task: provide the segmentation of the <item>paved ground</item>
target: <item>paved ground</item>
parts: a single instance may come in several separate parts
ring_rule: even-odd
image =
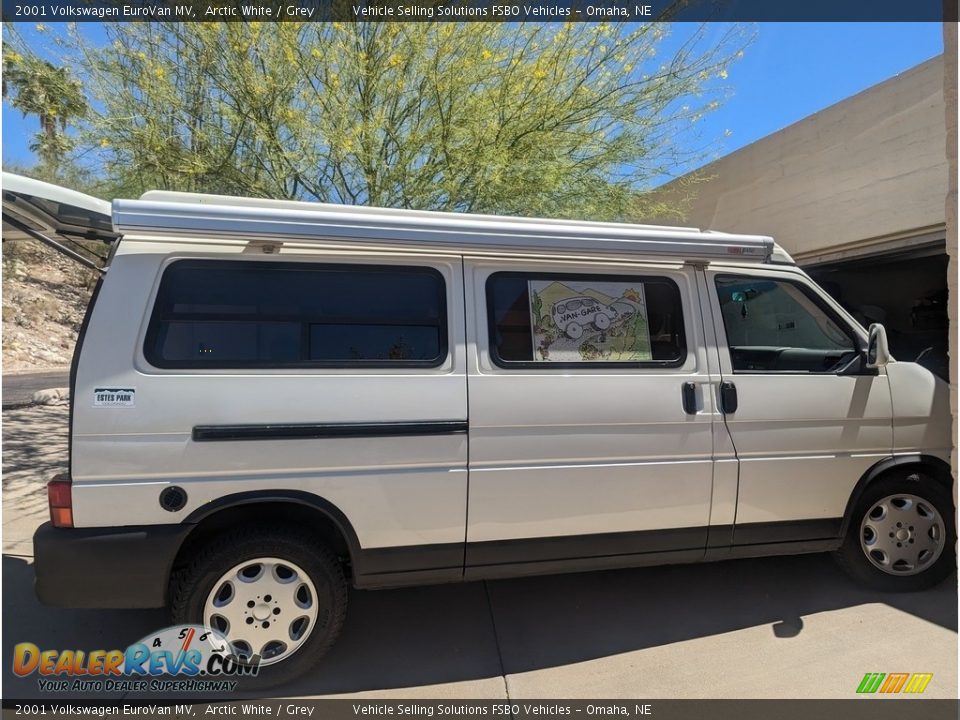
[[[67,387],[69,383],[69,368],[48,371],[4,374],[2,378],[2,407],[6,409],[29,404],[34,392],[45,389]]]
[[[935,590],[917,594],[885,595],[857,588],[824,555],[558,576],[373,592],[353,591],[347,623],[339,643],[314,673],[279,693],[289,696],[361,694],[365,697],[424,698],[630,698],[851,697],[864,672],[933,672],[926,696],[957,697],[957,599],[955,578]],[[33,596],[30,535],[46,515],[43,484],[65,461],[67,407],[29,407],[4,412],[3,501],[3,698],[38,696],[35,680],[19,681],[10,674],[12,645],[28,640],[46,648],[121,648],[166,624],[164,612],[52,610],[41,607]]]

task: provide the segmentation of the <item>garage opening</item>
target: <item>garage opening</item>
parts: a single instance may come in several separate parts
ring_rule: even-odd
[[[896,359],[917,362],[949,382],[948,336],[949,332],[947,276],[948,259],[944,243],[940,241],[908,250],[888,252],[820,264],[802,264],[805,270],[828,292],[866,327],[873,322],[882,322],[887,330],[891,352]]]

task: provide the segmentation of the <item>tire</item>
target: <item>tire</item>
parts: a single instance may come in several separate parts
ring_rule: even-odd
[[[604,331],[610,327],[611,323],[610,317],[602,313],[598,313],[595,317],[593,323],[596,329],[600,331]]]
[[[956,567],[955,544],[956,540],[954,507],[950,490],[926,475],[911,471],[902,471],[886,476],[868,485],[852,510],[843,544],[835,554],[837,560],[847,573],[860,582],[874,589],[893,592],[917,591],[933,587],[951,575]],[[927,551],[931,554],[924,561],[922,553]]]
[[[206,625],[218,630],[227,617],[231,617],[226,634],[228,641],[243,641],[248,652],[267,649],[257,675],[238,677],[238,690],[263,689],[288,682],[308,672],[330,648],[340,633],[346,615],[348,588],[344,573],[335,555],[311,534],[275,527],[256,527],[222,535],[200,550],[192,562],[173,576],[171,583],[171,610],[174,623]],[[303,626],[305,616],[309,616],[299,640],[293,640],[293,628]],[[246,595],[261,599],[253,610],[248,609]],[[274,588],[278,597],[257,594],[258,584],[264,592]],[[250,643],[238,636],[253,632]],[[271,646],[260,643],[283,636]],[[250,614],[264,612],[251,623]],[[221,591],[220,596],[213,596],[215,588]],[[277,654],[280,644],[287,648]],[[248,627],[238,621],[243,618]],[[234,624],[243,630],[236,632]]]
[[[580,324],[575,322],[570,322],[564,330],[565,334],[570,338],[575,340],[580,338],[583,334],[583,329]]]

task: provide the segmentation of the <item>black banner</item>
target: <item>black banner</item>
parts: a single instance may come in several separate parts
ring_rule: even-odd
[[[126,700],[103,702],[77,701],[3,701],[3,720],[28,717],[60,718],[90,716],[100,718],[163,717],[265,717],[274,720],[364,720],[406,718],[505,718],[512,720],[549,720],[577,718],[620,718],[668,720],[862,720],[956,720],[960,703],[956,700],[934,700],[873,697],[847,700],[657,700],[631,699],[609,700],[394,700],[355,700],[277,699],[210,703],[186,700],[148,703]]]
[[[3,0],[3,20],[7,22],[66,22],[141,21],[217,22],[266,21],[351,22],[374,21],[409,22],[463,22],[480,21],[523,22],[571,21],[582,22],[626,21],[793,21],[924,22],[957,21],[958,3],[954,0],[594,0],[518,0],[514,2],[499,0],[260,0],[241,1],[179,0]]]

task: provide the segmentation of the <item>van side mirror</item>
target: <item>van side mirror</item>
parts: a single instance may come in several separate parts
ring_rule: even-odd
[[[890,360],[890,356],[886,331],[883,325],[878,323],[872,323],[869,328],[869,332],[867,348],[866,368],[871,369],[880,368],[886,366]]]

